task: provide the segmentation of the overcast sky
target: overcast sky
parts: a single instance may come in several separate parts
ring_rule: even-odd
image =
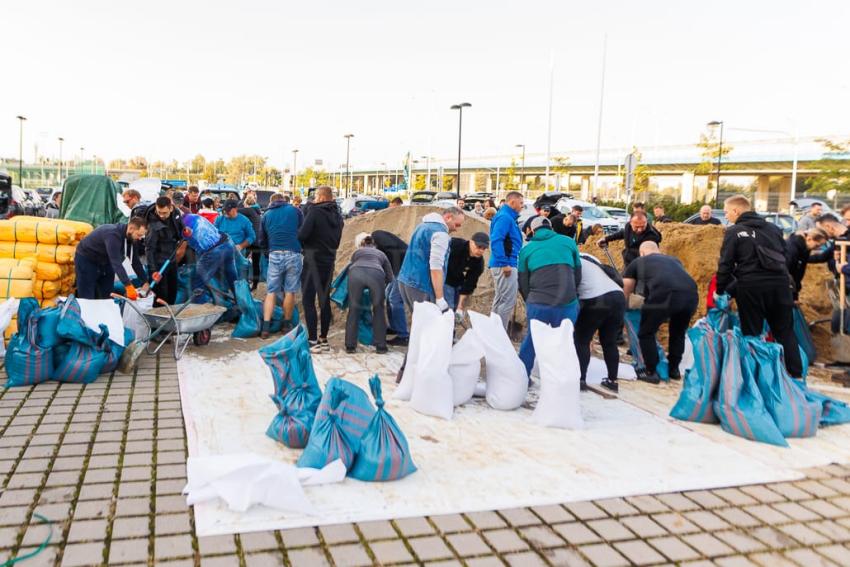
[[[707,121],[721,119],[730,127],[788,130],[798,124],[801,135],[850,133],[850,42],[847,38],[850,4],[845,1],[716,1],[712,2],[640,1],[368,1],[144,1],[5,1],[0,45],[4,84],[0,92],[0,156],[18,155],[18,114],[26,115],[24,157],[31,160],[35,142],[48,156],[58,154],[57,136],[65,136],[65,157],[86,146],[86,155],[188,159],[198,152],[211,159],[255,152],[269,157],[274,165],[290,164],[292,148],[300,148],[299,167],[318,158],[333,168],[346,160],[344,134],[352,132],[352,167],[400,162],[405,152],[454,159],[457,151],[457,112],[448,109],[455,102],[473,103],[464,113],[463,156],[509,155],[518,143],[526,143],[528,153],[546,152],[550,53],[555,61],[552,153],[595,147],[603,38],[608,33],[608,57],[602,147],[661,145],[694,142]],[[732,139],[766,136],[729,132]]]

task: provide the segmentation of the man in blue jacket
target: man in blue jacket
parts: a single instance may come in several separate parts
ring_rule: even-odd
[[[223,215],[218,216],[215,221],[214,225],[221,232],[228,235],[239,253],[254,243],[256,236],[253,225],[247,217],[239,212],[239,203],[235,200],[227,200],[223,207]]]
[[[522,246],[522,236],[517,221],[518,216],[524,205],[521,193],[514,191],[507,194],[505,203],[501,206],[491,222],[490,229],[491,254],[489,262],[490,271],[494,281],[495,290],[492,311],[500,316],[506,330],[515,305],[518,286],[517,263],[520,250]]]
[[[301,245],[298,239],[298,230],[302,222],[302,217],[299,210],[287,202],[282,194],[277,193],[271,196],[269,207],[261,219],[259,240],[261,248],[268,253],[267,292],[264,303],[261,338],[266,339],[269,335],[269,330],[276,300],[276,294],[283,293],[284,322],[282,332],[287,333],[293,328],[292,319],[295,303],[295,294],[299,291],[303,261],[301,253]]]

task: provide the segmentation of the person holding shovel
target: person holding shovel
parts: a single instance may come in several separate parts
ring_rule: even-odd
[[[145,254],[151,279],[155,282],[156,295],[170,305],[175,303],[178,289],[177,264],[182,260],[188,245],[182,238],[184,228],[181,214],[177,211],[169,198],[165,196],[160,196],[153,205],[146,210],[145,216],[148,227],[145,239]],[[163,269],[169,259],[168,267]]]

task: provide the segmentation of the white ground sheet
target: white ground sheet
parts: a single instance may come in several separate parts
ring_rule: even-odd
[[[398,482],[366,483],[347,478],[342,484],[305,488],[306,494],[319,511],[318,517],[293,515],[258,506],[245,513],[230,512],[221,502],[195,505],[196,530],[200,536],[372,520],[476,511],[797,479],[803,475],[793,468],[821,463],[827,454],[848,458],[850,432],[841,432],[843,448],[833,446],[832,432],[819,434],[819,439],[792,441],[793,448],[782,450],[742,440],[722,432],[718,426],[691,426],[665,417],[676,398],[653,400],[650,386],[635,383],[625,390],[622,400],[606,400],[593,393],[583,393],[581,400],[586,429],[577,431],[543,428],[528,421],[538,389],[531,389],[527,406],[512,412],[495,411],[479,398],[457,410],[451,421],[420,415],[405,402],[391,400],[400,353],[379,356],[372,353],[349,355],[338,353],[313,357],[320,384],[335,374],[352,381],[368,391],[367,380],[375,371],[382,377],[386,406],[407,436],[418,472]],[[264,435],[276,409],[267,394],[272,391],[272,376],[256,352],[242,352],[218,359],[204,358],[188,351],[178,366],[190,457],[251,452],[294,463],[301,451],[289,449]]]

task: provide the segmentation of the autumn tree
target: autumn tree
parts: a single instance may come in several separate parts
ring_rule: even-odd
[[[834,190],[838,194],[850,192],[850,144],[850,140],[842,141],[834,141],[820,138],[815,140],[824,147],[825,151],[815,165],[819,173],[807,181],[807,190],[820,195],[826,195],[827,191]]]

